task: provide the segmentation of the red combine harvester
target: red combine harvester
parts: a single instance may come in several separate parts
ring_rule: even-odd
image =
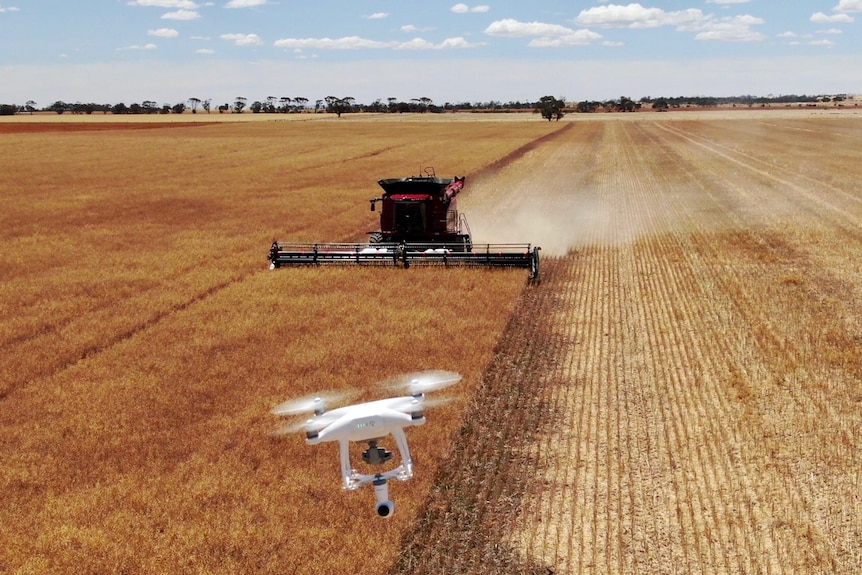
[[[539,247],[528,244],[473,244],[466,218],[457,211],[457,196],[465,185],[466,177],[438,178],[432,168],[425,168],[425,175],[386,179],[377,181],[384,191],[383,196],[371,199],[371,210],[375,212],[377,202],[381,203],[379,231],[369,232],[369,243],[287,243],[276,241],[272,244],[269,257],[273,269],[290,265],[356,264],[409,266],[413,264],[421,265],[507,267],[530,269],[530,280],[539,276]]]

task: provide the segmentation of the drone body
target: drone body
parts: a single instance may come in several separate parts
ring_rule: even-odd
[[[330,441],[338,441],[343,485],[346,490],[355,490],[368,483],[374,484],[377,502],[376,511],[380,517],[390,517],[395,508],[388,495],[388,481],[392,479],[407,481],[413,476],[413,464],[404,428],[425,424],[424,409],[430,405],[425,393],[458,383],[461,378],[460,374],[444,371],[430,370],[401,376],[388,382],[388,387],[407,387],[409,395],[367,402],[338,408],[330,411],[326,411],[326,399],[322,396],[309,397],[283,403],[272,411],[277,415],[296,415],[313,411],[314,416],[299,425],[297,429],[305,431],[307,443],[313,445]],[[368,448],[362,453],[363,461],[372,466],[383,466],[392,459],[393,454],[377,444],[389,434],[394,438],[399,453],[400,465],[392,469],[375,473],[361,474],[353,467],[350,457],[350,442],[368,442]]]

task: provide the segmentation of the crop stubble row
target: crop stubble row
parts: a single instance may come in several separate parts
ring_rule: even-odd
[[[508,561],[524,570],[575,573],[740,573],[859,572],[862,562],[856,544],[862,536],[860,497],[860,402],[857,317],[862,301],[859,268],[853,262],[862,228],[852,176],[837,176],[862,133],[828,121],[786,121],[779,125],[730,121],[726,122],[609,122],[575,129],[494,176],[495,190],[508,186],[507,210],[540,196],[545,207],[587,205],[595,217],[566,214],[581,229],[571,235],[573,252],[553,260],[542,284],[526,295],[530,312],[510,325],[511,344],[502,344],[504,363],[528,366],[504,375],[518,387],[515,405],[484,415],[509,429],[494,452],[508,453],[508,474],[492,463],[483,470],[468,466],[471,477],[447,476],[447,491],[472,493],[466,499],[486,510],[465,524],[462,509],[434,515],[442,525],[466,525],[483,536],[464,537],[447,557],[425,556],[428,573],[468,567],[475,572],[496,572]],[[518,510],[493,501],[494,493],[520,490]],[[823,166],[802,157],[799,148],[823,158]],[[545,349],[540,365],[532,365],[536,347]],[[534,432],[520,434],[511,427],[530,424]],[[511,413],[531,408],[533,413],[512,417]]]

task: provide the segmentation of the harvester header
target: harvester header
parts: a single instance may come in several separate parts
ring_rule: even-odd
[[[380,203],[380,229],[369,233],[368,243],[290,243],[275,241],[271,247],[269,257],[272,269],[290,265],[360,264],[373,265],[393,265],[406,268],[412,264],[426,265],[493,267],[512,267],[530,269],[530,279],[537,279],[539,272],[539,247],[528,244],[473,244],[466,217],[457,211],[457,196],[464,188],[467,177],[440,178],[436,176],[432,168],[426,168],[424,175],[378,180],[384,194],[370,200],[371,211],[377,211],[376,205]]]

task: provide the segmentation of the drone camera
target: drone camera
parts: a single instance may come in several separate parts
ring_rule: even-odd
[[[377,501],[376,508],[377,515],[383,518],[387,518],[391,516],[394,511],[395,506],[393,502],[389,499],[388,484],[386,479],[378,475],[378,478],[373,481],[374,488]]]
[[[388,500],[377,504],[376,509],[378,516],[383,518],[387,518],[391,516],[394,510],[394,503]]]

